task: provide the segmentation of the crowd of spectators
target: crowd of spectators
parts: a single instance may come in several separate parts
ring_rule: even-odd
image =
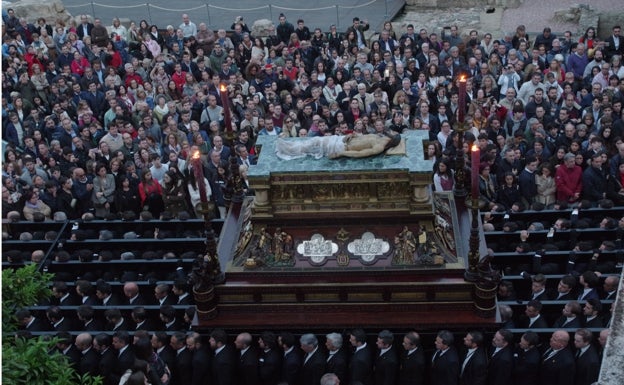
[[[2,77],[2,130],[6,148],[2,169],[2,215],[34,220],[90,215],[101,219],[149,211],[154,218],[192,213],[200,199],[190,154],[200,151],[208,192],[222,217],[224,213],[223,189],[231,171],[227,163],[230,155],[236,156],[243,179],[247,168],[256,162],[254,143],[258,135],[297,137],[427,130],[430,138],[425,145],[427,159],[433,160],[433,187],[440,192],[454,187],[455,155],[472,142],[482,150],[479,171],[480,206],[483,210],[513,212],[571,207],[615,207],[624,205],[623,43],[620,26],[614,26],[607,41],[599,40],[593,27],[577,39],[569,30],[557,37],[549,28],[530,38],[523,26],[497,39],[489,32],[473,30],[464,39],[456,25],[441,35],[410,25],[398,32],[386,21],[378,37],[367,40],[368,22],[355,17],[347,30],[309,28],[301,18],[293,26],[282,13],[266,38],[252,36],[243,18],[236,18],[231,32],[211,30],[204,22],[197,25],[185,14],[179,27],[150,25],[144,20],[124,26],[115,18],[109,27],[82,14],[78,23],[19,20],[11,8],[3,12]],[[82,373],[105,374],[105,384],[152,382],[178,384],[319,384],[420,384],[427,371],[429,384],[485,383],[493,384],[522,383],[592,383],[597,372],[590,332],[582,328],[575,333],[574,344],[583,357],[590,350],[591,369],[574,360],[567,332],[555,331],[543,358],[537,352],[538,336],[530,331],[524,334],[514,356],[512,334],[504,329],[495,334],[488,365],[482,333],[469,332],[464,339],[465,354],[459,360],[451,332],[439,332],[433,356],[424,357],[417,332],[404,336],[401,357],[394,350],[392,332],[382,331],[377,338],[378,359],[360,329],[347,334],[356,353],[343,356],[340,366],[329,368],[334,353],[343,349],[341,333],[330,333],[322,350],[315,335],[304,334],[298,343],[291,333],[262,333],[256,346],[248,333],[240,333],[235,343],[240,360],[221,329],[212,332],[208,343],[175,318],[175,302],[165,303],[170,287],[156,285],[160,322],[145,318],[145,309],[131,300],[139,294],[137,284],[124,287],[125,300],[115,299],[107,282],[76,281],[75,290],[81,297],[75,317],[78,322],[65,329],[65,314],[58,306],[74,293],[61,282],[55,283],[55,303],[46,311],[47,322],[25,310],[17,314],[23,327],[59,331],[109,331],[115,334],[81,334],[75,340],[63,333],[58,347]],[[94,319],[93,306],[137,305],[126,318],[114,307],[105,311],[105,320]],[[466,110],[465,147],[458,148],[458,110]],[[175,282],[171,299],[189,298],[184,282]],[[526,311],[530,329],[541,304],[531,301]],[[588,372],[584,382],[560,380],[572,376],[575,370]],[[458,95],[458,81],[466,78],[467,95]],[[575,277],[561,279],[561,286],[576,286]],[[596,280],[579,270],[581,284]],[[600,314],[597,303],[588,300],[585,307]],[[578,313],[579,303],[566,305],[570,313]],[[554,361],[566,361],[565,369],[553,369]],[[224,111],[230,111],[231,128],[225,126]],[[604,326],[581,321],[576,327]],[[236,132],[232,143],[225,140],[229,131]],[[502,365],[497,355],[505,352]],[[467,367],[472,356],[476,366]]]
[[[282,13],[266,38],[252,36],[243,18],[236,18],[231,32],[210,30],[204,22],[196,26],[185,13],[179,27],[167,26],[165,31],[144,21],[124,27],[116,17],[109,27],[84,15],[68,25],[58,20],[53,26],[41,17],[34,25],[8,8],[4,16],[2,101],[3,137],[7,144],[3,166],[3,214],[16,209],[29,219],[34,211],[47,217],[60,210],[73,219],[90,209],[99,217],[118,212],[149,209],[156,218],[165,206],[175,212],[192,211],[198,200],[189,154],[200,150],[212,200],[224,208],[222,188],[230,172],[226,162],[231,152],[237,156],[242,172],[256,161],[254,143],[257,135],[305,136],[373,133],[383,131],[428,130],[427,157],[434,160],[434,189],[452,190],[459,109],[467,110],[467,143],[476,142],[481,150],[480,179],[481,207],[496,210],[522,210],[537,202],[550,209],[558,202],[573,204],[585,199],[595,204],[606,197],[617,205],[624,203],[624,145],[622,141],[622,44],[618,25],[606,41],[600,41],[592,28],[578,40],[569,31],[558,37],[547,28],[531,39],[523,26],[497,40],[490,33],[473,30],[463,39],[456,25],[441,35],[408,25],[405,31],[395,31],[388,21],[376,38],[367,40],[368,23],[356,17],[346,31],[311,29],[301,19],[293,26]],[[466,105],[459,106],[458,78],[467,78]],[[233,127],[225,127],[223,102],[228,103]],[[237,137],[224,144],[224,132],[233,130]]]

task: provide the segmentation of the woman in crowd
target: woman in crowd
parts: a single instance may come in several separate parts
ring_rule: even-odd
[[[154,218],[158,218],[164,209],[164,205],[162,195],[162,188],[158,181],[152,177],[151,171],[148,169],[143,171],[141,177],[141,181],[138,186],[141,203],[141,206],[144,211],[148,211],[152,214]]]
[[[109,214],[114,203],[116,185],[114,176],[108,173],[108,169],[104,163],[98,163],[96,166],[96,175],[93,180],[92,200],[95,211],[95,215],[100,218],[104,218]]]
[[[553,175],[554,173],[549,163],[542,163],[538,168],[535,178],[535,182],[537,186],[537,194],[534,198],[535,202],[542,203],[546,209],[550,209],[554,206],[556,198],[556,184]]]
[[[442,158],[437,164],[434,172],[433,179],[434,187],[435,191],[453,191],[454,181],[453,171],[451,166],[449,160]]]
[[[24,192],[24,200],[23,215],[25,219],[29,221],[33,221],[36,214],[40,214],[44,216],[45,220],[50,220],[52,212],[49,206],[39,199],[39,192],[34,189]]]

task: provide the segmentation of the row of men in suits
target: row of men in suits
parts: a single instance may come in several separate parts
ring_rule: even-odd
[[[492,341],[492,349],[488,352],[484,345],[483,334],[477,331],[468,332],[463,340],[465,349],[464,354],[459,354],[454,347],[453,335],[447,331],[439,332],[435,343],[437,349],[431,360],[429,385],[507,385],[511,384],[524,385],[589,385],[597,381],[600,368],[600,360],[598,351],[592,343],[592,333],[586,329],[578,329],[574,334],[573,344],[574,350],[569,346],[570,336],[565,330],[558,330],[553,333],[544,352],[539,350],[539,336],[533,332],[523,334],[517,348],[513,343],[513,335],[509,330],[501,329],[495,335]]]
[[[195,306],[190,306],[185,309],[183,314],[171,305],[165,305],[161,306],[158,313],[150,314],[145,307],[138,306],[127,312],[112,307],[102,312],[96,311],[91,305],[79,305],[75,311],[66,311],[57,306],[52,306],[46,309],[45,316],[40,316],[35,312],[28,309],[20,309],[15,313],[20,329],[29,332],[43,332],[54,331],[61,332],[84,331],[88,332],[109,331],[135,331],[139,330],[172,332],[192,330],[192,320],[195,314]]]
[[[74,291],[65,282],[59,281],[53,282],[52,287],[52,292],[53,296],[50,301],[50,305],[65,306],[78,306],[82,305],[99,306],[107,306],[114,307],[118,306],[177,305],[193,305],[193,297],[190,293],[190,288],[185,279],[179,279],[175,280],[173,286],[161,283],[155,286],[153,299],[146,296],[141,292],[138,284],[134,282],[126,282],[123,287],[123,297],[119,296],[113,292],[112,286],[107,282],[103,280],[98,280],[95,285],[88,281],[80,279],[76,281]]]
[[[601,328],[610,326],[611,317],[610,314],[603,315],[603,306],[600,300],[596,299],[589,299],[583,304],[576,301],[570,301],[564,305],[560,316],[555,319],[548,319],[548,315],[542,315],[543,304],[537,300],[532,300],[527,303],[524,316],[520,318],[518,323],[514,327],[525,329],[539,329],[551,327],[556,328]]]
[[[59,333],[58,351],[69,359],[70,364],[81,374],[87,373],[104,376],[104,384],[117,384],[121,376],[135,366],[135,358],[166,365],[171,384],[259,385],[318,385],[325,374],[332,373],[342,384],[363,385],[551,385],[589,385],[597,380],[600,367],[599,350],[594,346],[592,333],[586,329],[578,329],[573,335],[573,344],[569,333],[560,329],[553,333],[547,346],[540,347],[539,335],[529,331],[523,334],[517,347],[512,333],[504,328],[495,333],[490,350],[485,345],[484,335],[478,331],[467,332],[463,340],[463,349],[456,349],[454,335],[449,331],[442,329],[435,338],[435,350],[432,355],[425,354],[418,333],[410,332],[403,336],[401,353],[396,350],[393,332],[384,329],[377,336],[375,349],[368,343],[366,333],[361,329],[355,329],[348,334],[350,349],[343,346],[343,336],[338,333],[327,334],[324,349],[315,334],[305,333],[297,340],[293,334],[286,332],[277,335],[271,331],[262,333],[255,344],[251,334],[244,332],[237,335],[233,344],[228,343],[228,335],[223,329],[215,329],[210,334],[207,344],[197,332],[186,333],[176,332],[169,338],[165,332],[157,332],[151,335],[144,331],[136,332],[133,337],[123,330],[112,335],[100,334],[94,337],[87,333],[78,335],[74,343],[67,332]],[[600,345],[604,347],[606,336],[601,333]]]

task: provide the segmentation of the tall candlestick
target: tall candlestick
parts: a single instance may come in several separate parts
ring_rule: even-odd
[[[465,117],[466,95],[467,91],[466,84],[466,79],[463,75],[459,81],[459,85],[458,116],[458,122],[462,124],[465,122]]]
[[[479,179],[480,157],[480,150],[476,144],[473,144],[471,151],[471,185],[472,197],[473,201],[478,198],[479,192]]]
[[[193,171],[194,173],[196,183],[199,190],[200,200],[203,204],[208,202],[206,191],[206,187],[204,183],[204,178],[202,165],[201,158],[201,154],[199,150],[198,150],[193,153],[192,158]]]
[[[224,116],[225,132],[232,132],[231,118],[230,111],[229,100],[227,90],[227,86],[222,83],[219,88],[220,92],[221,99],[223,107]]]

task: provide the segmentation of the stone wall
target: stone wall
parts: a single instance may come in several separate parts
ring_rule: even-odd
[[[460,5],[456,0],[406,0],[406,5],[415,6],[426,8],[451,8],[458,7],[458,5],[465,7],[490,6],[499,6],[511,8],[515,8],[522,4],[522,0],[462,0]]]
[[[38,18],[43,17],[49,25],[54,25],[57,20],[61,20],[65,23],[68,24],[72,16],[65,8],[63,4],[60,0],[23,0],[15,2],[3,2],[3,9],[10,8],[14,9],[15,14],[18,18],[25,17],[29,23],[35,24]]]

